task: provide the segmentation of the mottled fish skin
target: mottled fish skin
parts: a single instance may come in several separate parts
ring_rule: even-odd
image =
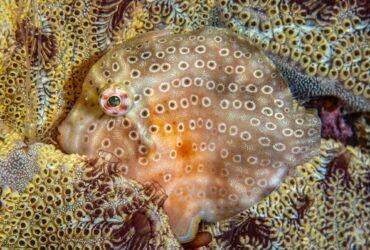
[[[320,122],[315,113],[306,111],[295,102],[284,80],[272,63],[260,50],[225,29],[207,28],[187,34],[169,34],[165,32],[148,33],[135,38],[110,51],[93,66],[84,82],[82,94],[68,116],[59,128],[59,142],[66,152],[84,154],[94,158],[100,150],[113,153],[120,161],[125,170],[123,174],[142,183],[154,181],[160,184],[168,195],[163,207],[169,216],[172,228],[181,242],[190,241],[195,235],[200,218],[207,221],[218,221],[229,217],[259,201],[278,185],[291,168],[318,154],[320,137]],[[104,95],[117,92],[124,93],[122,101],[126,106],[122,113],[108,112],[109,106],[99,106],[108,98]]]

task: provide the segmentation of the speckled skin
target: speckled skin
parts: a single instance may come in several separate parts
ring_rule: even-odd
[[[233,215],[260,200],[279,184],[290,168],[309,159],[317,154],[320,135],[320,123],[317,115],[308,113],[294,101],[285,82],[273,65],[259,50],[225,29],[208,28],[183,35],[169,35],[165,32],[147,33],[119,46],[108,53],[93,66],[85,81],[82,94],[74,107],[59,128],[59,143],[66,152],[83,154],[93,157],[100,151],[109,152],[117,156],[124,167],[124,175],[140,182],[156,181],[163,187],[168,197],[164,205],[174,231],[182,241],[189,241],[194,237],[199,217],[208,221],[216,221]],[[110,98],[105,93],[115,96],[119,95],[119,91],[109,91],[118,88],[123,92],[122,101],[131,99],[129,106],[121,113],[111,113],[110,109],[117,110],[101,101]]]
[[[237,16],[241,14],[229,1],[224,1],[228,7],[220,7],[221,1],[132,1],[112,0],[107,6],[96,0],[57,1],[51,0],[23,1],[6,0],[0,2],[1,13],[0,18],[0,120],[10,122],[11,128],[21,132],[3,135],[0,129],[0,159],[6,161],[9,151],[17,150],[14,139],[24,141],[28,147],[38,140],[52,142],[55,137],[54,128],[66,114],[80,92],[81,85],[89,68],[108,47],[141,33],[158,29],[180,32],[193,30],[206,25],[220,25],[246,34],[246,38],[267,50],[277,53],[279,57],[288,57],[286,47],[275,46],[283,44],[291,49],[296,48],[304,50],[305,44],[300,42],[306,33],[324,34],[326,43],[330,45],[329,61],[333,62],[337,48],[343,60],[348,53],[355,55],[356,47],[361,48],[361,57],[353,57],[344,68],[352,68],[357,82],[336,80],[328,82],[316,72],[314,77],[309,77],[316,83],[312,89],[312,81],[305,81],[296,89],[305,95],[297,95],[299,100],[309,95],[333,94],[341,97],[346,103],[346,109],[363,110],[368,106],[368,82],[363,82],[369,51],[368,18],[366,8],[367,1],[264,1],[237,1],[241,3],[248,3],[246,10],[250,17],[256,18],[269,16],[269,20],[284,24],[264,29],[259,25],[253,28],[243,19],[238,27],[234,17],[226,20],[217,15],[223,11]],[[321,156],[306,164],[302,173],[307,180],[306,186],[295,185],[287,180],[280,198],[267,197],[266,203],[260,203],[239,215],[238,219],[217,223],[212,234],[214,241],[212,247],[226,248],[236,244],[243,249],[262,249],[271,248],[286,249],[312,247],[331,249],[341,249],[350,246],[357,249],[365,248],[368,244],[368,210],[366,206],[368,182],[361,181],[368,175],[369,157],[357,148],[346,148],[351,154],[347,175],[355,184],[348,185],[343,182],[342,172],[333,177],[327,175],[329,160],[343,152],[343,146],[323,140]],[[2,216],[0,231],[1,236],[0,243],[3,249],[19,249],[17,242],[5,246],[10,232],[18,239],[26,239],[21,231],[10,231],[9,227],[16,212],[21,211],[19,206],[5,221]],[[69,240],[69,247],[81,247],[80,243],[71,239],[80,239],[77,229],[63,238],[51,232],[49,236],[53,246],[63,247],[64,240]],[[156,228],[151,229],[150,237],[134,237],[136,242],[149,242],[150,248],[162,239],[174,244],[175,240],[160,233]],[[318,187],[308,204],[316,204],[309,210],[298,210],[304,197],[296,194]],[[60,158],[58,151],[50,150],[40,155],[41,162],[51,165]],[[274,36],[280,30],[288,33],[299,30],[300,36],[288,42]],[[316,60],[315,54],[307,51],[303,66],[295,68],[299,73],[309,69],[305,63]],[[369,146],[369,126],[365,123],[360,129],[364,146]],[[0,190],[2,202],[10,194]],[[350,44],[342,43],[343,39],[328,39],[339,35]],[[284,66],[288,69],[293,62],[288,59]],[[298,24],[302,21],[313,26],[307,31],[307,25]],[[1,216],[8,210],[0,205]],[[89,242],[83,247],[94,248],[93,243]],[[175,250],[179,245],[163,245]],[[32,221],[32,227],[39,225],[41,221]],[[124,239],[132,244],[129,233]],[[352,28],[345,28],[349,18]],[[263,33],[264,42],[256,38]],[[365,99],[365,107],[357,101]],[[16,222],[10,229],[19,229]],[[322,86],[329,87],[327,92],[323,92]],[[358,25],[358,17],[365,25]],[[308,10],[305,15],[299,15],[303,10]],[[329,187],[336,192],[326,192]],[[71,224],[71,228],[76,229],[77,224]],[[47,233],[46,228],[42,228],[43,235]],[[319,47],[313,42],[314,51]],[[298,214],[297,220],[290,214]],[[355,207],[346,207],[349,202]],[[276,208],[284,213],[277,214]],[[329,62],[328,70],[333,68]],[[290,21],[299,14],[297,19]],[[254,215],[251,221],[249,215]],[[26,191],[18,193],[24,195]]]

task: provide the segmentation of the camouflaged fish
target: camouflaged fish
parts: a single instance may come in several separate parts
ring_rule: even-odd
[[[143,183],[155,182],[160,184],[168,195],[164,208],[169,217],[171,226],[181,243],[194,239],[200,220],[217,221],[230,217],[261,200],[282,181],[292,167],[305,162],[319,152],[320,126],[319,117],[296,104],[284,80],[272,63],[261,51],[230,31],[219,28],[206,28],[201,30],[185,34],[170,34],[165,31],[148,33],[130,40],[110,51],[93,66],[84,82],[82,94],[69,114],[59,127],[59,143],[66,152],[84,154],[93,158],[102,151],[112,153],[120,163],[125,176]]]

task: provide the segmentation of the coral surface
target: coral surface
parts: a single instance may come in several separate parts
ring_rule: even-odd
[[[13,148],[5,159],[0,161],[0,188],[2,192],[0,200],[0,249],[128,249],[142,249],[146,248],[161,249],[175,249],[180,247],[168,224],[168,219],[161,208],[166,196],[156,184],[149,184],[142,186],[121,176],[122,169],[117,163],[112,161],[112,155],[103,152],[97,160],[87,161],[86,157],[75,155],[65,155],[51,145],[36,143],[18,150],[18,144],[22,143],[21,136],[13,131],[7,134],[6,144],[13,144]],[[30,180],[28,173],[34,169],[38,170]],[[15,173],[20,178],[9,185],[9,181],[14,181]],[[28,154],[21,152],[19,150],[28,150]]]
[[[292,91],[299,99],[315,96],[334,95],[345,101],[348,107],[355,110],[370,111],[369,99],[370,95],[370,16],[369,6],[370,2],[365,0],[345,0],[323,1],[310,0],[306,1],[284,0],[220,0],[220,7],[226,27],[249,38],[254,43],[265,50],[275,62],[283,75],[288,81]]]
[[[304,104],[310,96],[334,95],[341,99],[346,110],[369,111],[370,32],[368,0],[308,0],[191,0],[187,1],[163,0],[1,0],[0,5],[0,147],[0,245],[2,249],[31,249],[61,246],[90,249],[108,246],[133,248],[181,248],[169,227],[168,220],[161,207],[165,198],[156,184],[143,186],[120,175],[115,162],[110,162],[110,154],[100,156],[101,160],[90,161],[80,156],[63,154],[52,146],[40,142],[56,143],[56,127],[67,114],[80,94],[83,81],[90,67],[109,49],[146,31],[161,30],[178,33],[193,31],[207,25],[223,26],[240,34],[260,48],[273,60],[287,81],[293,94]],[[297,168],[297,176],[288,178],[278,189],[259,203],[229,220],[212,224],[201,223],[201,232],[191,247],[209,244],[209,248],[228,249],[365,249],[370,244],[366,236],[369,231],[369,150],[370,146],[369,117],[360,114],[353,127],[361,147],[345,147],[337,142],[322,140],[321,155]],[[82,207],[92,200],[100,201],[92,206]],[[87,192],[83,191],[86,185],[95,188]],[[100,188],[108,191],[103,195]],[[88,177],[95,176],[96,182]]]
[[[166,197],[157,185],[141,185],[122,176],[120,166],[113,159],[111,154],[103,153],[98,159],[91,161],[77,155],[66,155],[49,145],[40,144],[37,163],[39,171],[31,181],[25,179],[26,189],[19,192],[4,186],[4,182],[0,183],[1,196],[0,203],[0,246],[4,249],[48,249],[52,247],[88,249],[144,249],[148,248],[181,249],[170,229],[167,217],[161,207]],[[297,175],[286,178],[280,187],[259,203],[228,220],[215,223],[202,223],[200,230],[211,235],[213,239],[205,249],[304,249],[308,247],[315,249],[362,249],[369,244],[367,234],[369,230],[369,212],[368,198],[370,157],[357,148],[347,147],[329,140],[322,140],[320,155],[308,162],[297,167]],[[2,146],[7,143],[10,155],[23,137],[17,133],[10,130],[5,141],[1,140]]]
[[[361,152],[358,148],[346,147],[331,140],[322,140],[320,156],[314,158],[310,161],[297,167],[297,176],[286,178],[280,187],[259,203],[229,220],[210,225],[204,224],[202,230],[209,231],[215,239],[210,243],[210,248],[223,249],[365,249],[370,244],[368,236],[370,216],[369,211],[369,198],[370,156]]]

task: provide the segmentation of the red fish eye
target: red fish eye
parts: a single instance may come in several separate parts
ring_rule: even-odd
[[[109,88],[103,91],[100,97],[100,105],[102,109],[107,115],[114,116],[118,116],[126,114],[130,108],[132,104],[132,102],[128,92],[125,90],[121,88],[116,87],[114,88]]]

